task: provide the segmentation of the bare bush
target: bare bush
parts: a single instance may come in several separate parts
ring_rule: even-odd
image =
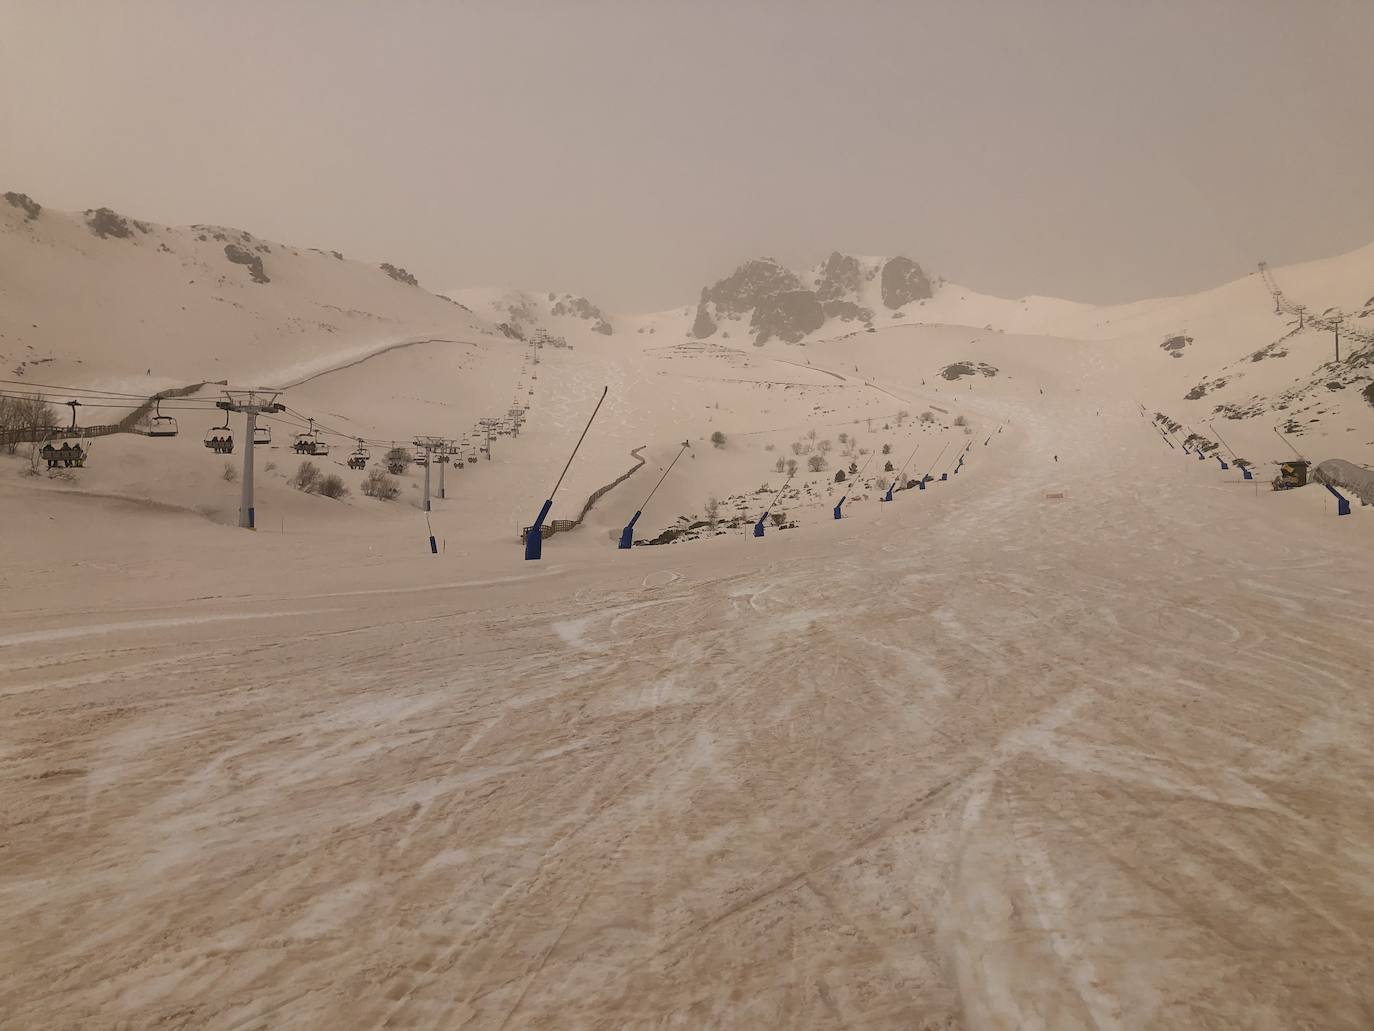
[[[8,454],[14,454],[20,442],[36,440],[48,429],[57,425],[57,415],[55,409],[41,396],[0,396],[0,440]]]
[[[719,500],[714,496],[710,496],[705,504],[704,511],[706,520],[710,523],[712,529],[714,529],[717,523],[719,514]]]
[[[713,432],[710,438],[712,445],[718,449],[725,447],[726,439],[724,433],[718,430]]]
[[[935,420],[935,415],[929,410],[921,412],[920,419],[921,423],[933,423]]]
[[[314,492],[326,497],[338,500],[349,496],[350,491],[339,474],[330,474],[323,477],[317,482]]]
[[[221,476],[224,481],[231,483],[238,481],[238,475],[237,467],[231,462],[225,462]]]
[[[301,462],[296,471],[288,480],[289,485],[306,492],[314,492],[320,482],[322,475],[320,470],[314,463],[307,460]]]
[[[807,462],[808,469],[812,472],[821,472],[825,467],[826,463],[824,457],[820,455],[812,455]]]
[[[798,468],[798,462],[794,457],[793,459],[787,459],[786,470],[789,479],[795,476]]]
[[[960,427],[963,427],[968,425],[967,417],[960,415],[953,420],[953,425]]]
[[[400,493],[399,483],[392,477],[378,468],[372,468],[362,482],[361,489],[364,495],[386,501],[395,499]]]
[[[781,473],[786,469],[787,461],[781,456],[777,458],[774,468],[776,472]]]

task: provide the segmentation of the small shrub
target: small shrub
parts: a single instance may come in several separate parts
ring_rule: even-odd
[[[399,483],[392,477],[378,468],[372,468],[363,481],[361,488],[364,495],[386,501],[395,499],[400,493]]]
[[[894,464],[890,460],[884,463],[884,472],[891,472],[895,471]]]
[[[238,478],[238,472],[236,466],[231,462],[226,462],[223,468],[221,475],[223,480],[230,483],[236,482]]]
[[[845,482],[846,478],[845,470],[841,469],[836,471],[834,478],[834,482],[839,483]]]
[[[713,432],[710,438],[712,445],[718,449],[725,447],[726,439],[724,433],[718,430]]]
[[[820,455],[813,455],[807,460],[808,469],[812,472],[821,472],[825,467],[825,459]]]
[[[714,530],[718,520],[719,512],[719,500],[714,496],[710,496],[707,501],[704,510],[706,519]]]
[[[926,410],[921,413],[920,420],[923,423],[933,423],[935,419],[933,412]]]
[[[850,475],[857,475],[859,471],[859,467],[857,463],[852,461],[850,464],[848,471]]]
[[[341,499],[347,497],[351,493],[339,474],[330,474],[321,478],[317,483],[314,492],[332,499]]]
[[[322,475],[318,467],[312,462],[307,460],[301,462],[296,471],[288,480],[289,485],[306,492],[313,492],[317,487],[321,479]]]
[[[953,426],[963,427],[967,426],[967,417],[960,415],[953,420]]]
[[[884,443],[881,449],[881,453],[884,455],[887,455],[891,453],[891,443]]]

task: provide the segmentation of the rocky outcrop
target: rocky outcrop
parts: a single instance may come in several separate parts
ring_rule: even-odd
[[[707,290],[703,289],[702,298],[698,305],[695,318],[691,330],[691,335],[697,339],[704,339],[713,335],[717,330],[717,324],[712,318],[705,298]]]
[[[985,377],[995,377],[999,370],[994,366],[978,361],[965,360],[948,365],[939,370],[942,377],[950,381],[955,381],[966,376],[981,375]]]
[[[419,285],[417,278],[402,267],[398,267],[388,262],[384,262],[380,264],[380,268],[392,279],[410,286],[418,287]]]
[[[591,322],[593,331],[605,335],[612,335],[612,325],[601,310],[586,298],[569,294],[565,294],[555,300],[551,295],[552,302],[551,314],[555,316],[571,316]]]
[[[230,262],[247,266],[253,283],[268,284],[270,280],[266,273],[262,259],[259,254],[249,251],[235,243],[230,243],[225,245],[224,252],[226,257]]]
[[[823,311],[827,318],[839,318],[845,321],[857,320],[868,322],[873,318],[873,312],[869,309],[861,306],[851,301],[839,299],[822,300]]]
[[[112,238],[127,239],[133,235],[131,224],[144,233],[149,231],[147,225],[133,220],[129,220],[108,208],[103,208],[87,210],[84,214],[87,226],[93,234],[102,239]]]
[[[883,266],[881,276],[881,294],[883,302],[889,309],[898,309],[914,301],[928,299],[933,295],[930,281],[917,262],[903,256],[890,258]]]
[[[755,310],[764,300],[780,293],[801,290],[803,285],[795,274],[769,257],[746,261],[729,276],[719,281],[705,291],[702,300],[713,304],[718,316],[741,316]]]
[[[24,211],[26,215],[26,221],[33,221],[37,219],[42,209],[41,205],[26,194],[11,191],[4,194],[4,199],[11,205]]]
[[[865,277],[863,267],[857,258],[836,252],[831,254],[821,268],[816,290],[817,296],[822,302],[853,298],[859,294]]]
[[[802,289],[790,289],[764,296],[754,309],[750,327],[756,331],[755,344],[760,346],[775,337],[789,343],[796,343],[822,326],[826,318],[822,305],[814,291]]]

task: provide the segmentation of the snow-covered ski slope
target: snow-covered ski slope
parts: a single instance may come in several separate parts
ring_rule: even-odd
[[[1291,455],[1272,430],[1307,404],[1296,447],[1369,465],[1374,417],[1358,382],[1327,388],[1327,337],[1304,330],[1258,362],[1248,356],[1289,331],[1257,275],[1203,295],[1086,312],[1066,302],[987,302],[946,283],[916,316],[757,349],[746,338],[696,340],[660,321],[567,324],[568,347],[535,348],[493,331],[491,320],[359,266],[369,299],[329,329],[278,338],[267,284],[216,285],[239,329],[259,325],[241,372],[343,434],[322,464],[355,488],[342,502],[299,492],[286,481],[299,459],[277,443],[258,451],[258,533],[233,528],[238,493],[187,412],[179,438],[101,437],[72,479],[25,476],[23,456],[0,456],[0,813],[0,1025],[22,1027],[723,1027],[1368,1028],[1374,1008],[1374,849],[1369,682],[1374,663],[1374,508],[1340,518],[1326,490],[1268,491],[1269,462]],[[113,389],[193,383],[241,334],[206,322],[204,335],[168,330],[156,299],[111,306],[109,336],[34,338],[71,298],[31,279],[3,331],[52,360],[5,378]],[[460,433],[522,391],[530,406],[525,432],[447,479],[449,495],[423,514],[414,472],[395,503],[364,498],[343,462],[349,434],[405,441],[416,433]],[[603,385],[611,392],[552,513],[569,519],[645,447],[646,468],[603,497],[578,530],[549,538],[541,563],[524,563],[515,534],[538,511]],[[1257,393],[1266,411],[1215,424],[1259,470],[1258,483],[1168,447],[1136,402],[1206,434],[1214,405]],[[1358,312],[1374,274],[1369,251],[1273,273],[1294,301]],[[617,551],[613,539],[685,439],[691,446],[640,520],[641,538],[699,519],[714,495],[726,526],[671,545]],[[937,475],[963,452],[959,473],[879,502],[882,463]],[[754,539],[748,527],[783,481],[778,458],[801,467],[779,506],[793,526]],[[346,259],[300,254],[321,277],[344,274]],[[851,446],[866,476],[835,483]],[[1286,403],[1283,392],[1315,381],[1323,392]],[[1184,401],[1192,385],[1224,376],[1229,383]],[[177,260],[142,242],[137,262]]]
[[[63,533],[96,502],[69,493],[46,498],[33,567],[11,576],[0,642],[7,813],[0,1007],[17,1026],[247,1026],[1208,1027],[1365,1027],[1374,1002],[1369,670],[1374,667],[1374,566],[1367,509],[1337,520],[1322,493],[1271,494],[1166,448],[1108,369],[1089,364],[1062,389],[987,404],[1007,425],[953,480],[791,531],[624,552],[576,534],[549,540],[542,564],[461,546],[457,527],[437,560],[383,531],[317,548],[293,533],[249,535],[167,511],[105,512],[145,538]]]

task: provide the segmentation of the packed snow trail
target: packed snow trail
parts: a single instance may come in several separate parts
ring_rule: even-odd
[[[1374,667],[1374,566],[1367,518],[1325,519],[1315,495],[1263,496],[1169,450],[1125,399],[1102,412],[1016,408],[996,476],[979,473],[980,454],[951,482],[819,530],[650,549],[558,568],[540,579],[373,595],[336,588],[328,609],[254,620],[164,626],[81,642],[32,638],[0,675],[7,828],[0,888],[0,1009],[15,1026],[555,1028],[602,1026],[773,1027],[1368,1027],[1374,1017],[1374,778],[1369,670]],[[242,601],[213,599],[181,607],[193,614],[241,611]]]

